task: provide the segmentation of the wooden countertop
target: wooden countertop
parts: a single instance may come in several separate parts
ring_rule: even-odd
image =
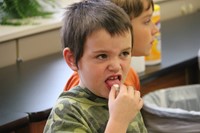
[[[61,21],[60,21],[62,18],[60,13],[53,15],[53,20],[52,18],[46,19],[40,19],[34,20],[36,19],[32,20],[36,22],[33,22],[38,24],[29,25],[17,26],[0,26],[0,42],[3,42],[12,40],[20,38],[34,34],[36,34],[42,32],[48,31],[54,29],[60,28],[61,26]]]
[[[65,84],[67,80],[73,72],[67,65],[64,60],[61,53],[52,55],[14,65],[3,68],[0,69],[0,102],[0,109],[6,109],[13,112],[18,112],[25,113],[29,114],[29,118],[30,122],[43,120],[47,118],[57,98],[62,91]],[[173,69],[177,69],[197,62],[197,54],[200,47],[200,25],[199,27],[200,19],[200,11],[191,15],[185,16],[162,22],[161,28],[162,38],[162,63],[159,65],[147,67],[145,72],[140,74],[141,82],[144,82],[150,78],[164,73],[169,72]]]

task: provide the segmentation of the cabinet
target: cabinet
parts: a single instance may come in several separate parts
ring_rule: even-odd
[[[14,40],[9,41],[0,43],[0,68],[10,65],[15,64],[16,62],[16,41]]]
[[[187,83],[186,81],[186,77],[185,70],[179,70],[177,71],[173,71],[165,75],[160,75],[162,76],[155,77],[150,81],[146,83],[143,83],[141,86],[141,91],[142,95],[144,95],[150,92],[155,91],[159,89],[163,89],[164,88],[177,86],[181,85],[185,85]]]
[[[33,122],[29,124],[29,133],[43,133],[43,130],[46,123],[46,120],[42,120],[44,121],[37,122]]]
[[[150,92],[155,91],[159,89],[162,89],[170,87],[174,87],[183,85],[196,84],[200,83],[200,71],[199,71],[197,59],[193,62],[187,65],[174,69],[170,69],[165,72],[162,74],[155,76],[149,76],[148,80],[142,80],[141,83],[141,94],[144,95]],[[148,67],[147,70],[148,72]]]
[[[60,51],[61,51],[60,33],[60,29],[54,29],[56,30],[52,30],[36,34],[21,38],[18,39],[19,59],[23,61],[26,61],[32,59],[37,58],[51,54],[56,53]]]
[[[62,48],[60,38],[60,28],[56,28],[58,29],[48,30],[50,31],[41,32],[36,34],[32,34],[28,36],[24,36],[10,41],[0,43],[0,68],[6,66],[15,64],[18,61],[26,61],[44,56],[56,53],[61,51]]]

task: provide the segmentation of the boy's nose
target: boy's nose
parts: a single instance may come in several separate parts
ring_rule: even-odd
[[[109,65],[108,68],[109,71],[118,72],[121,68],[121,66],[120,61],[119,61],[115,59],[116,60],[111,60]]]
[[[154,35],[159,32],[159,27],[157,26],[153,23],[152,26],[152,35]]]

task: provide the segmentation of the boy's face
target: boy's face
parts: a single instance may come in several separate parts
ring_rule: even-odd
[[[145,9],[140,16],[137,17],[132,19],[131,21],[133,26],[134,34],[134,44],[132,54],[134,56],[146,56],[150,54],[154,38],[155,38],[155,34],[159,31],[158,30],[155,25],[156,24],[153,24],[151,20],[152,18],[153,11],[152,7],[148,10],[146,10],[148,6],[148,4],[146,0],[141,0],[143,1],[144,9]]]
[[[78,63],[78,67],[79,67],[78,71],[80,78],[80,83],[79,85],[83,88],[87,88],[92,92],[98,96],[106,98],[108,98],[111,86],[114,84],[119,84],[123,83],[130,67],[131,57],[132,42],[131,39],[131,33],[129,32],[124,33],[124,35],[118,35],[112,36],[104,30],[102,29],[93,33],[89,36],[87,38],[84,47],[84,51],[83,55],[79,61]]]

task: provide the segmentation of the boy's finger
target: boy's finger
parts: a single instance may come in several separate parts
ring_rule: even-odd
[[[134,92],[135,94],[135,89],[131,86],[127,86],[127,90],[129,94],[134,95],[135,95]]]
[[[139,97],[141,97],[141,93],[139,91],[135,90],[134,92],[136,93],[134,93],[135,97],[141,98]]]
[[[140,98],[139,104],[140,110],[143,106],[144,102],[142,98]]]
[[[112,100],[114,100],[116,96],[116,91],[114,86],[112,86],[109,94],[109,101]]]
[[[126,86],[122,84],[121,86],[120,84],[120,93],[123,93],[121,94],[126,93],[128,92],[128,90],[127,86]]]

